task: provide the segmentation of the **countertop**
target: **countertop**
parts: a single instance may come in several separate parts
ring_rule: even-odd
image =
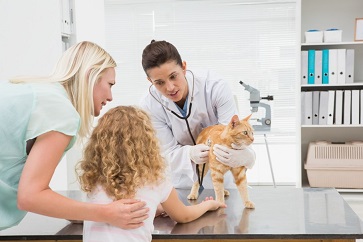
[[[238,239],[270,239],[274,240],[295,239],[356,239],[363,238],[363,223],[335,189],[331,188],[293,188],[289,187],[267,188],[254,187],[249,189],[250,198],[255,204],[256,209],[245,209],[237,190],[230,189],[230,196],[226,198],[227,208],[207,213],[195,221],[185,224],[177,224],[168,217],[156,217],[154,223],[153,240],[178,239],[194,240],[207,239],[229,240]],[[0,241],[9,240],[82,240],[82,224],[72,223],[63,219],[59,219],[28,213],[22,222],[17,226],[0,231]],[[59,192],[74,199],[80,200],[84,199],[84,194],[79,191]],[[178,189],[179,196],[186,205],[191,203],[185,198],[189,194],[189,190]],[[206,188],[199,197],[197,203],[207,196],[214,196],[214,191]]]

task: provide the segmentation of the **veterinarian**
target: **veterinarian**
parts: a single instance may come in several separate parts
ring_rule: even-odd
[[[171,172],[170,177],[174,186],[178,188],[190,188],[199,177],[196,171],[196,165],[202,165],[208,160],[209,146],[202,144],[195,145],[195,141],[202,129],[208,126],[218,124],[228,124],[234,114],[238,114],[232,93],[227,83],[210,71],[203,71],[199,72],[187,70],[186,62],[182,60],[178,51],[171,43],[164,41],[153,41],[143,49],[142,60],[142,66],[151,84],[148,94],[141,100],[141,106],[150,114],[160,142],[163,154],[169,166]],[[226,165],[233,167],[242,166],[251,169],[255,162],[255,152],[249,147],[242,149],[233,149],[220,145],[214,145],[214,153],[219,161]],[[226,188],[235,188],[232,176],[228,171],[224,183]],[[203,188],[213,188],[209,171],[203,181]]]

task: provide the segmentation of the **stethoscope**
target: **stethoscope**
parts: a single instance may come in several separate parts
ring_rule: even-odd
[[[166,109],[172,113],[175,116],[180,119],[185,120],[188,131],[189,134],[192,140],[194,145],[196,145],[195,139],[194,138],[191,132],[190,127],[188,120],[189,117],[191,113],[193,98],[194,100],[194,86],[195,82],[194,78],[194,74],[192,71],[188,70],[185,71],[189,71],[192,75],[193,78],[192,93],[188,109],[188,112],[186,116],[181,116],[166,106],[158,99],[151,93],[151,88],[153,85],[154,84],[150,85],[149,90],[150,95],[159,103]],[[200,187],[202,187],[203,180],[203,176],[200,175],[199,170],[199,164],[196,164],[196,168],[197,172],[198,180]],[[202,174],[204,174],[205,167],[205,163],[204,162],[202,170]],[[188,83],[187,78],[185,76],[185,79],[188,85]]]

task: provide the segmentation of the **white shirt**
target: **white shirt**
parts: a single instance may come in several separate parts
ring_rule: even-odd
[[[190,147],[193,143],[188,131],[185,120],[180,119],[169,111],[156,100],[158,100],[164,105],[178,114],[182,116],[174,102],[165,97],[157,91],[154,85],[150,90],[152,94],[148,93],[141,101],[142,108],[148,112],[152,119],[153,124],[157,132],[157,135],[161,143],[161,147],[164,156],[168,163],[171,173],[172,184],[177,188],[190,188],[197,179],[195,168],[195,163],[190,160],[189,155],[189,151]],[[194,72],[194,95],[193,92],[193,72],[187,71],[186,76],[188,83],[189,94],[188,97],[188,110],[192,95],[193,97],[191,114],[188,120],[191,131],[195,140],[202,129],[211,125],[220,124],[228,124],[234,114],[238,114],[232,92],[227,83],[217,76],[209,71]],[[225,176],[225,188],[235,188],[232,176],[229,171]],[[202,183],[205,188],[213,188],[209,172]]]
[[[158,204],[165,202],[171,193],[172,187],[171,183],[169,181],[165,181],[157,186],[146,186],[138,190],[135,198],[146,202],[149,209],[149,217],[144,221],[144,226],[134,229],[125,230],[105,223],[89,221],[84,221],[83,230],[83,242],[117,242],[121,241],[134,242],[148,242],[152,240],[152,233],[154,229],[153,221],[154,221],[156,211]],[[87,197],[88,202],[99,204],[107,204],[112,202],[112,199],[108,197],[102,188],[98,187],[94,192]]]

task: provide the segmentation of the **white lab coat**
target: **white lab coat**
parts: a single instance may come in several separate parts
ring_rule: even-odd
[[[175,103],[168,99],[158,92],[154,86],[150,90],[153,96],[149,93],[141,100],[141,107],[149,113],[161,144],[161,148],[163,155],[167,162],[171,173],[170,177],[173,184],[176,188],[190,188],[197,179],[195,168],[195,163],[190,160],[189,154],[189,150],[193,143],[188,131],[185,120],[180,119],[173,114],[160,104],[155,98],[171,110],[182,116]],[[199,72],[194,72],[194,97],[190,116],[188,119],[191,131],[195,140],[202,129],[208,126],[218,124],[228,124],[231,118],[234,114],[238,114],[232,92],[226,82],[209,71],[201,71]],[[191,72],[187,71],[186,76],[188,83],[189,90],[188,101],[188,111],[192,96],[193,84],[193,76]],[[234,184],[232,175],[229,171],[225,176],[224,184],[226,188],[237,188]],[[203,181],[204,188],[213,188],[209,171]]]

